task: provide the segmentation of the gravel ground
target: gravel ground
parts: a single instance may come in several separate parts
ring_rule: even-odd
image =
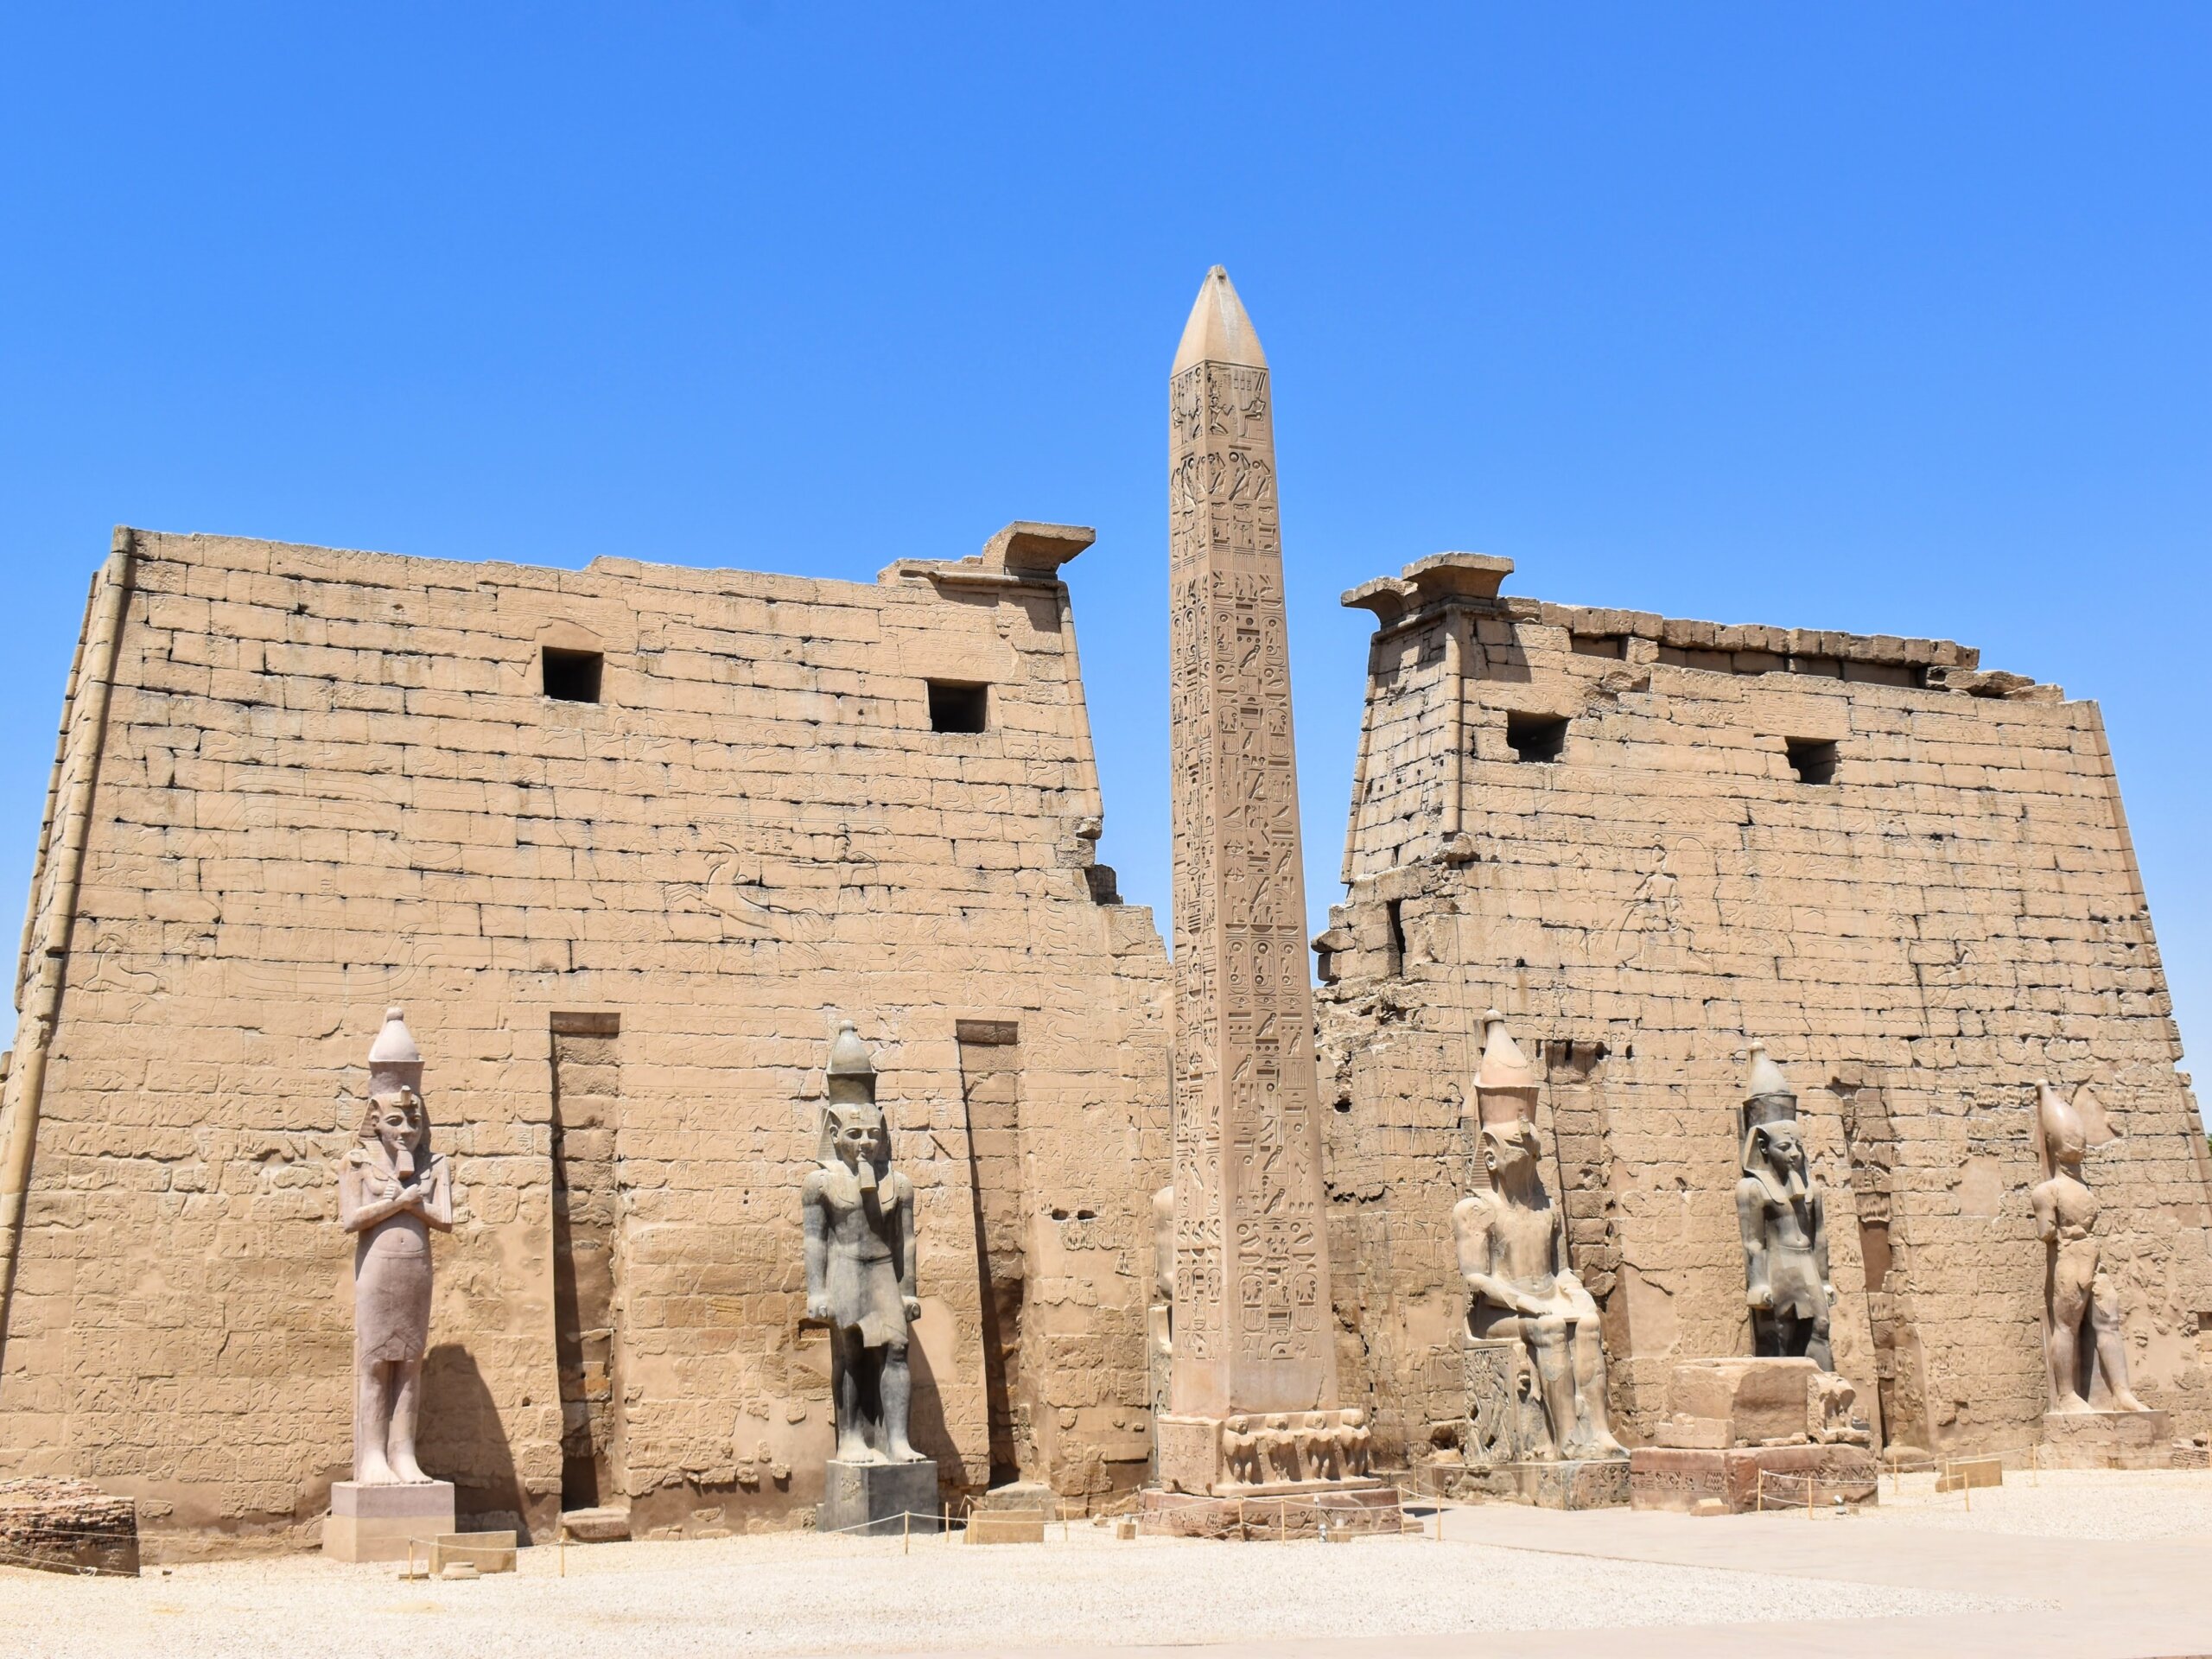
[[[2111,1541],[2139,1541],[2197,1534],[2212,1541],[2212,1471],[2041,1471],[2007,1469],[2003,1486],[1937,1495],[1933,1472],[1905,1475],[1897,1493],[1889,1477],[1882,1478],[1879,1504],[1862,1511],[1860,1518],[2006,1535]]]
[[[1368,1636],[1726,1623],[1770,1617],[1777,1605],[1808,1619],[2006,1610],[2030,1604],[1993,1598],[1576,1557],[1407,1538],[1331,1545],[1114,1540],[1107,1529],[1077,1525],[1067,1542],[967,1548],[941,1540],[868,1541],[795,1535],[568,1548],[564,1579],[553,1548],[523,1551],[519,1572],[467,1583],[401,1582],[391,1567],[346,1567],[310,1554],[179,1567],[136,1580],[76,1579],[0,1569],[0,1649],[22,1656],[228,1659],[246,1656],[420,1657],[427,1649],[477,1659],[636,1659],[897,1651],[1002,1643],[1194,1643],[1274,1636]]]

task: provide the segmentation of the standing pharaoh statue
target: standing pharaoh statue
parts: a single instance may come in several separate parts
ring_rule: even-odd
[[[1536,1084],[1534,1070],[1494,1009],[1485,1014],[1486,1040],[1476,1082],[1482,1154],[1491,1187],[1460,1200],[1452,1214],[1459,1268],[1471,1295],[1467,1325],[1472,1338],[1517,1340],[1534,1370],[1544,1433],[1523,1437],[1523,1455],[1542,1459],[1624,1457],[1624,1450],[1609,1432],[1605,1371],[1597,1304],[1568,1265],[1563,1217],[1542,1184],[1541,1142],[1534,1120]]]
[[[2069,1103],[2047,1082],[2038,1082],[2036,1123],[2039,1155],[2045,1177],[2030,1194],[2040,1236],[2049,1247],[2047,1351],[2054,1414],[2080,1414],[2099,1409],[2128,1412],[2148,1411],[2130,1389],[2118,1292],[2101,1264],[2101,1249],[2094,1231],[2099,1212],[2098,1198],[2082,1179],[2082,1159],[2091,1141],[2112,1138],[2100,1107],[2086,1085]],[[2094,1378],[2101,1374],[2107,1399],[2101,1407],[2090,1403]]]
[[[447,1159],[430,1151],[429,1122],[421,1093],[423,1058],[397,1007],[392,1007],[369,1053],[369,1103],[340,1170],[340,1220],[355,1236],[355,1385],[354,1483],[362,1485],[426,1483],[415,1455],[422,1373],[427,1347],[433,1286],[429,1232],[452,1230],[452,1180]]]
[[[1751,1064],[1743,1113],[1742,1171],[1735,1193],[1747,1276],[1745,1295],[1752,1326],[1754,1353],[1761,1357],[1810,1358],[1825,1372],[1833,1370],[1829,1309],[1834,1295],[1829,1279],[1827,1236],[1822,1194],[1810,1179],[1798,1124],[1798,1100],[1761,1041],[1750,1044]]]
[[[887,1127],[875,1097],[876,1072],[854,1023],[842,1022],[830,1047],[817,1167],[806,1175],[803,1189],[807,1318],[828,1323],[831,1334],[837,1461],[852,1465],[906,1464],[923,1460],[908,1442],[912,1383],[908,1356],[910,1324],[918,1318],[913,1190],[908,1177],[891,1166]]]

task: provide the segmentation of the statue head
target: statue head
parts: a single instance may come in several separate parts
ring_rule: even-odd
[[[832,1040],[825,1071],[829,1101],[834,1105],[875,1101],[876,1095],[876,1074],[868,1046],[859,1037],[854,1020],[841,1020]]]
[[[356,1133],[361,1146],[380,1146],[395,1172],[410,1176],[429,1162],[429,1128],[420,1087],[423,1068],[423,1054],[404,1022],[401,1007],[388,1007],[383,1026],[369,1052],[369,1099]]]
[[[379,1145],[396,1173],[410,1176],[428,1163],[429,1154],[429,1131],[423,1102],[411,1089],[404,1088],[372,1095],[358,1130],[358,1138],[363,1146]]]
[[[1521,1182],[1535,1173],[1542,1147],[1535,1123],[1536,1079],[1535,1069],[1508,1030],[1503,1015],[1494,1007],[1484,1014],[1485,1043],[1474,1082],[1483,1161],[1495,1187]]]
[[[887,1124],[876,1099],[876,1073],[868,1051],[852,1020],[842,1020],[833,1039],[825,1071],[828,1098],[823,1110],[817,1160],[825,1165],[836,1161],[867,1175],[888,1166],[890,1155]]]
[[[1758,1179],[1776,1202],[1788,1202],[1804,1197],[1809,1187],[1808,1164],[1798,1122],[1798,1101],[1781,1069],[1770,1058],[1763,1041],[1750,1044],[1750,1066],[1742,1114],[1744,1138],[1740,1165],[1746,1174]]]
[[[2063,1167],[2077,1173],[2089,1142],[2089,1126],[2075,1103],[2070,1103],[2046,1080],[2037,1082],[2037,1122],[2046,1168],[2053,1172]]]
[[[1792,1198],[1802,1196],[1808,1185],[1807,1159],[1797,1124],[1785,1121],[1755,1127],[1751,1133],[1751,1149],[1748,1155],[1751,1164],[1764,1163],[1764,1170],[1752,1166],[1751,1173],[1769,1174],[1784,1195]]]
[[[824,1112],[823,1162],[836,1160],[852,1169],[875,1171],[889,1163],[888,1135],[881,1110],[872,1102],[829,1105]]]
[[[1503,1186],[1524,1180],[1536,1173],[1541,1154],[1541,1141],[1534,1122],[1517,1119],[1505,1125],[1485,1125],[1481,1133],[1482,1158],[1494,1185]]]

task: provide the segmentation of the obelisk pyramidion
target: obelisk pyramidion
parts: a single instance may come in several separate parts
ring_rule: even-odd
[[[1173,359],[1170,400],[1171,637],[1174,952],[1174,1300],[1170,1415],[1160,1425],[1161,1476],[1185,1490],[1211,1490],[1219,1420],[1232,1414],[1305,1412],[1338,1405],[1317,1103],[1269,372],[1255,333],[1226,271],[1209,271]]]

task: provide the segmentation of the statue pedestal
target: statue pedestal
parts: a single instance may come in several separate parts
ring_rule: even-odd
[[[906,1531],[934,1534],[942,1529],[937,1465],[931,1459],[903,1463],[861,1464],[832,1460],[825,1465],[824,1497],[817,1510],[817,1529],[823,1533],[844,1533],[858,1536],[895,1535]]]
[[[1853,1506],[1878,1501],[1879,1465],[1869,1448],[1850,1444],[1808,1443],[1775,1446],[1710,1448],[1660,1446],[1635,1448],[1629,1460],[1628,1498],[1632,1510],[1691,1512],[1705,1500],[1717,1500],[1727,1513],[1796,1509],[1831,1507],[1838,1496]]]
[[[1461,1463],[1431,1465],[1444,1491],[1455,1497],[1482,1496],[1565,1511],[1623,1505],[1629,1501],[1629,1465],[1626,1454],[1592,1458],[1534,1456],[1547,1442],[1541,1407],[1522,1389],[1529,1379],[1523,1344],[1517,1339],[1462,1337],[1467,1415],[1461,1430]]]
[[[330,1495],[330,1511],[324,1522],[323,1553],[334,1559],[356,1562],[404,1560],[411,1541],[420,1547],[416,1553],[426,1558],[431,1540],[456,1533],[454,1485],[448,1481],[374,1484],[347,1481],[333,1484]]]
[[[2171,1422],[2167,1411],[2097,1411],[2046,1414],[2042,1420],[2044,1444],[2040,1466],[2059,1468],[2163,1469],[2172,1466]]]
[[[1624,1456],[1523,1464],[1515,1471],[1521,1500],[1535,1507],[1567,1510],[1620,1506],[1630,1502],[1630,1459]]]

